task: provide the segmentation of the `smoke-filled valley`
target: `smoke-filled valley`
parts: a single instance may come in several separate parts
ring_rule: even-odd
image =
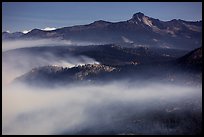
[[[107,45],[74,46],[48,46],[14,49],[3,52],[3,128],[3,134],[201,134],[201,129],[202,87],[201,83],[202,79],[201,64],[201,48],[189,53],[183,50],[140,47],[131,48],[113,44]]]
[[[130,20],[112,23],[112,22],[99,21],[86,25],[61,28],[50,31],[46,31],[34,29],[25,34],[19,33],[2,33],[2,87],[2,134],[8,135],[15,134],[76,135],[189,135],[197,135],[202,133],[202,42],[201,38],[202,30],[202,21],[196,22],[191,22],[180,20],[174,20],[165,22],[146,16],[142,13],[136,13]]]
[[[132,85],[124,81],[122,82],[116,82],[103,85],[76,85],[54,88],[55,89],[34,88],[17,85],[13,87],[4,87],[3,98],[3,134],[200,134],[201,132],[202,104],[201,106],[202,98],[201,87],[192,87],[167,84],[151,83],[144,83],[141,87],[141,83]]]

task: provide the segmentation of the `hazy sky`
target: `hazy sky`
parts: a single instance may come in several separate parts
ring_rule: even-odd
[[[57,28],[74,25],[87,24],[97,20],[103,20],[116,22],[130,19],[134,13],[141,12],[148,16],[162,20],[167,21],[165,20],[180,19],[192,21],[202,20],[202,2],[65,2],[4,2],[2,4],[2,30],[5,31],[9,30],[11,32],[29,30],[36,28],[43,29],[47,27],[53,27]]]

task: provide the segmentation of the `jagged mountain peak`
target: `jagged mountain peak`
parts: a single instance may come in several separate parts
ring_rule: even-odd
[[[156,20],[154,19],[149,17],[140,12],[136,13],[135,13],[130,20],[128,20],[129,23],[140,24],[142,24],[146,26],[152,27],[153,26],[152,21],[152,20]]]
[[[141,12],[140,12],[133,14],[132,18],[129,20],[139,22],[143,22],[143,18],[147,18],[149,17],[145,16],[145,14]]]
[[[132,18],[132,19],[136,19],[141,18],[146,15],[143,14],[145,13],[139,12],[138,12],[134,14]]]

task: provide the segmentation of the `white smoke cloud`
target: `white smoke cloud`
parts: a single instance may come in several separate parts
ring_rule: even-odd
[[[56,40],[48,39],[40,39],[36,40],[23,40],[7,41],[3,41],[2,44],[2,51],[6,51],[8,50],[20,48],[31,47],[49,46],[58,45],[69,45],[74,44],[71,41],[67,40],[60,40],[54,39]]]
[[[87,64],[98,64],[100,63],[91,58],[84,56],[75,56],[68,54],[67,54],[62,58],[57,56],[50,52],[43,52],[40,54],[39,52],[39,55],[34,54],[30,54],[30,52],[17,52],[17,51],[13,53],[11,52],[7,53],[3,52],[2,61],[2,75],[4,79],[4,81],[2,82],[8,83],[12,82],[13,79],[17,77],[30,71],[31,69],[44,66],[55,66],[66,67],[70,68],[75,66]]]
[[[69,45],[79,46],[96,45],[105,44],[103,43],[99,43],[84,41],[73,41],[69,40],[53,39],[37,39],[35,40],[18,40],[6,41],[2,41],[2,51],[5,51],[13,49],[22,48],[34,47],[51,46],[71,46]]]
[[[17,85],[13,87],[3,87],[3,103],[2,114],[3,126],[2,130],[3,134],[62,134],[66,131],[72,133],[71,130],[76,131],[95,124],[97,125],[106,122],[110,122],[114,120],[110,117],[118,116],[117,112],[124,109],[125,112],[124,104],[129,104],[132,109],[126,114],[138,111],[161,108],[165,104],[169,104],[169,106],[178,102],[186,102],[186,100],[190,101],[195,98],[201,102],[201,92],[200,88],[193,88],[171,85],[152,84],[147,87],[137,87],[137,84],[128,88],[128,83],[122,82],[124,83],[110,83],[109,85],[91,86],[90,85],[82,86],[77,85],[70,87],[63,87],[55,89],[40,89]],[[104,113],[104,117],[98,117],[96,114]],[[184,108],[179,108],[179,104],[175,106],[182,110]],[[147,110],[144,114],[148,113]],[[110,106],[112,109],[108,109]]]

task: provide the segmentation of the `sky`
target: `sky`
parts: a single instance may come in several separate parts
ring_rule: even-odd
[[[124,21],[130,19],[134,13],[141,12],[147,16],[166,21],[174,19],[180,19],[190,21],[197,21],[202,20],[202,2],[2,2],[2,31],[16,32],[17,31],[27,31],[31,30],[35,28],[49,30],[56,28],[58,28],[76,25],[82,25],[91,23],[97,20],[102,20],[114,22],[120,21]]]

